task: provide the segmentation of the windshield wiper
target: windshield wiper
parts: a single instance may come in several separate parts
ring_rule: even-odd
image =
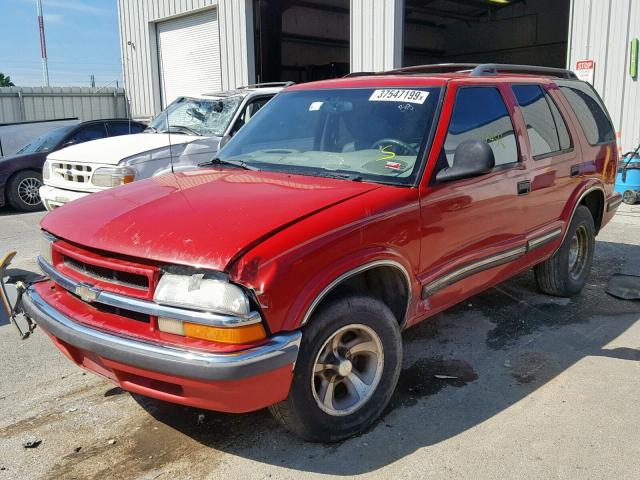
[[[184,132],[185,131],[194,135],[198,136],[202,136],[202,134],[188,127],[181,125],[171,125],[165,130],[161,133],[166,133],[172,131],[170,130],[175,129],[179,131],[181,130]]]
[[[363,181],[363,177],[358,174],[351,174],[335,172],[325,171],[318,172],[296,172],[303,175],[307,175],[327,178],[331,178],[347,180],[359,182]]]
[[[217,165],[224,165],[231,166],[247,170],[255,171],[259,171],[259,169],[253,166],[249,165],[245,162],[240,160],[223,160],[217,157],[209,161],[203,162],[198,164],[199,167],[203,167]]]
[[[157,133],[158,131],[159,130],[155,127],[150,125],[143,131],[151,131],[153,133]]]

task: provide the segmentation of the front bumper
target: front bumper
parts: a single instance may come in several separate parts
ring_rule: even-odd
[[[230,412],[243,412],[259,409],[284,399],[288,393],[301,337],[298,331],[274,336],[265,344],[243,351],[231,353],[213,353],[194,350],[188,350],[117,335],[86,326],[62,314],[44,300],[38,292],[36,283],[26,291],[23,300],[24,312],[50,336],[61,350],[76,363],[92,371],[108,377],[125,389],[163,400],[197,407]]]
[[[40,197],[43,204],[47,211],[51,211],[56,208],[61,206],[69,202],[86,196],[90,194],[90,192],[82,192],[62,189],[47,185],[43,185],[39,190]]]

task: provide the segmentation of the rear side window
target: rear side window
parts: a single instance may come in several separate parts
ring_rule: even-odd
[[[444,145],[444,153],[449,167],[453,165],[455,150],[460,143],[467,140],[482,140],[487,142],[491,147],[494,153],[496,166],[515,164],[518,160],[518,151],[511,119],[501,94],[496,87],[466,87],[460,89],[457,94],[448,133]]]
[[[132,134],[139,133],[143,131],[145,127],[144,127],[137,123],[121,122],[110,122],[108,126],[110,136],[116,136]]]
[[[601,101],[593,89],[587,83],[572,81],[574,82],[558,82],[559,87],[567,99],[576,115],[588,141],[592,145],[615,142],[615,133],[611,122]]]
[[[526,126],[534,159],[548,156],[560,151],[570,148],[570,141],[567,128],[556,106],[553,102],[539,85],[514,85],[512,89],[522,112]]]

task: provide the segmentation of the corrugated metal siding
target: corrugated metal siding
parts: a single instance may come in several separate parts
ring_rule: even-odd
[[[150,117],[160,112],[160,94],[156,35],[155,26],[157,22],[176,16],[193,13],[206,8],[218,8],[222,75],[222,87],[226,89],[233,88],[241,84],[251,83],[253,79],[254,60],[253,55],[252,12],[250,0],[118,0],[121,50],[125,83],[135,117]]]
[[[401,66],[403,51],[403,40],[404,0],[351,0],[351,48],[350,55],[351,71],[379,71]]]
[[[127,111],[124,89],[104,88],[97,89],[86,87],[0,87],[0,123],[11,123],[27,121],[36,121],[78,117],[82,121],[106,118],[127,118]]]
[[[623,152],[633,149],[640,141],[640,89],[638,81],[631,78],[628,72],[629,66],[630,43],[633,38],[640,38],[640,2],[632,0],[572,0],[568,58],[568,68],[574,69],[576,61],[590,59],[596,61],[594,86],[604,99],[617,131],[620,135],[620,145]]]

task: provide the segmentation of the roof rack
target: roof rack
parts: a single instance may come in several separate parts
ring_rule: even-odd
[[[576,79],[578,78],[575,73],[570,70],[550,67],[504,64],[482,64],[476,66],[471,72],[470,76],[482,76],[495,75],[502,72],[507,73],[525,73],[545,75],[568,79]]]
[[[287,87],[295,84],[295,82],[291,81],[288,81],[284,82],[271,82],[252,84],[238,87],[238,89],[259,88],[281,87],[285,88]]]
[[[442,63],[438,64],[423,65],[406,67],[375,73],[376,74],[419,74],[448,73],[459,73],[468,72],[472,77],[496,75],[499,73],[518,73],[546,75],[566,79],[578,79],[573,71],[558,68],[524,65],[498,64],[456,63]],[[348,77],[365,76],[375,74],[370,72],[354,72],[346,76]]]

